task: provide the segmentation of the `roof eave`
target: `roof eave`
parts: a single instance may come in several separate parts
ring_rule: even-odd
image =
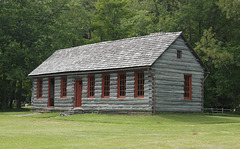
[[[42,74],[32,75],[28,75],[29,78],[35,78],[48,77],[61,76],[78,75],[94,74],[105,73],[111,73],[125,71],[142,70],[146,70],[150,68],[151,68],[150,64],[149,66],[144,66],[130,67],[124,68],[108,69],[95,70],[79,71],[64,72],[54,73]]]

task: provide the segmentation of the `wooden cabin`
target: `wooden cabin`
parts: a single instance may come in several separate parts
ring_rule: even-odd
[[[58,50],[28,75],[33,79],[32,96],[31,101],[32,109],[41,110],[47,109],[50,110],[61,110],[65,111],[70,110],[79,109],[85,112],[143,112],[151,113],[160,112],[202,112],[203,95],[204,75],[207,69],[193,49],[183,36],[182,32],[161,32],[151,34],[146,36],[136,37],[85,45],[81,46]]]

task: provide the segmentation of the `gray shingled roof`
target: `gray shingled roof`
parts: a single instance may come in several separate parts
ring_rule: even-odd
[[[113,69],[124,68],[140,67],[145,66],[151,66],[162,53],[180,36],[182,32],[159,32],[161,33],[156,33],[145,36],[129,38],[118,40],[91,44],[75,47],[59,50],[55,52],[46,60],[34,70],[28,76],[33,76],[50,74],[57,73],[70,72],[93,71]]]

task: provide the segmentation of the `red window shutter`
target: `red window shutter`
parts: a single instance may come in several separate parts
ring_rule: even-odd
[[[61,98],[66,98],[67,96],[67,77],[62,77],[61,80]]]
[[[138,98],[143,98],[144,96],[144,72],[135,72],[135,97]]]
[[[88,75],[88,98],[94,98],[95,83],[95,75]]]
[[[126,73],[119,73],[118,76],[118,98],[125,98],[126,96]]]
[[[37,99],[41,99],[42,97],[42,82],[43,84],[42,78],[38,79],[37,80]]]
[[[109,98],[110,96],[110,75],[108,74],[103,74],[102,77],[102,98]]]
[[[192,98],[192,75],[186,74],[184,74],[184,99],[186,99],[191,100]]]

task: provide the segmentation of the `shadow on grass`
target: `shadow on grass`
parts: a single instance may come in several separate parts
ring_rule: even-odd
[[[27,112],[32,110],[29,108],[21,108],[19,109],[16,108],[12,109],[0,110],[0,112]]]
[[[239,117],[240,119],[240,114],[236,113],[204,113],[204,115],[213,116],[217,116],[230,117]]]
[[[0,110],[0,115],[10,115],[17,114],[15,115],[20,114],[31,113],[34,111],[31,111],[31,107],[26,107],[28,108],[25,107],[23,108],[17,109],[17,108],[2,110]]]

